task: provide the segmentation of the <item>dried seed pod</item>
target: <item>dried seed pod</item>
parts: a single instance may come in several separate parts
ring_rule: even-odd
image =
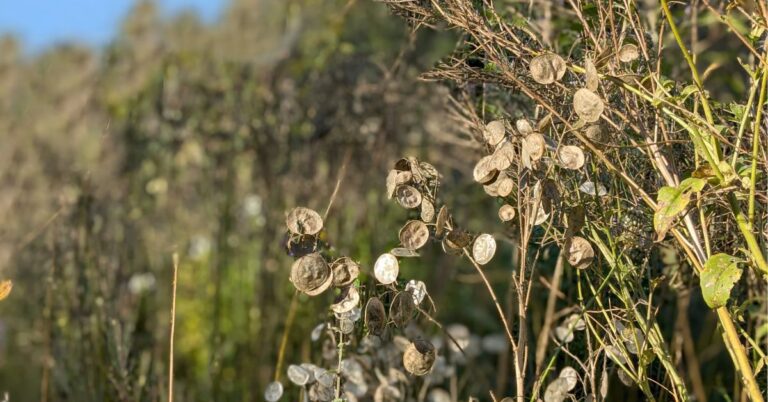
[[[320,294],[330,287],[333,281],[333,277],[331,269],[323,258],[319,253],[312,253],[297,259],[292,266],[290,276],[290,280],[298,290],[308,295],[313,296]]]
[[[359,304],[360,298],[359,293],[355,287],[349,286],[351,287],[344,288],[340,294],[337,297],[334,303],[330,307],[333,312],[337,314],[341,314],[349,312],[353,309]]]
[[[499,185],[501,180],[497,180],[483,186],[483,189],[485,193],[492,197],[498,197],[499,195],[498,191]]]
[[[395,193],[398,203],[403,207],[408,209],[412,209],[417,207],[421,204],[422,200],[422,196],[420,192],[415,188],[409,185],[401,185],[396,188]]]
[[[563,378],[557,378],[549,384],[545,390],[544,397],[544,402],[563,402],[568,396],[568,380]]]
[[[391,385],[386,382],[381,382],[374,392],[374,402],[394,402],[402,400],[402,395],[399,389]]]
[[[493,167],[498,170],[502,171],[510,167],[515,159],[515,155],[514,146],[509,142],[505,142],[496,149],[492,155],[493,163]]]
[[[584,193],[589,195],[601,197],[607,195],[607,190],[605,186],[600,183],[595,184],[594,182],[590,181],[586,181],[580,185],[579,190]]]
[[[602,141],[604,133],[601,125],[597,124],[593,124],[588,126],[585,130],[585,136],[589,139],[595,141]]]
[[[567,232],[569,235],[573,235],[579,232],[583,226],[585,222],[585,212],[583,206],[578,205],[568,209],[566,213],[566,222]]]
[[[321,231],[323,227],[323,221],[320,215],[313,210],[303,207],[296,207],[286,215],[286,226],[291,233],[301,235],[314,235]]]
[[[531,209],[531,213],[535,213],[534,220],[533,218],[534,225],[540,225],[546,222],[549,217],[549,213],[541,201],[534,204]]]
[[[279,381],[274,381],[269,383],[266,388],[264,392],[264,397],[267,402],[276,402],[282,397],[283,393],[283,386]]]
[[[585,269],[591,264],[594,259],[594,252],[590,242],[581,237],[575,236],[566,244],[566,257],[570,265],[578,269]]]
[[[461,255],[463,251],[461,248],[455,248],[455,245],[449,241],[447,237],[446,237],[442,239],[441,245],[443,250],[446,254],[451,255]]]
[[[381,284],[387,285],[396,281],[399,273],[399,265],[397,259],[393,254],[385,253],[379,256],[374,266],[374,276]]]
[[[574,94],[574,109],[577,115],[584,121],[589,123],[598,121],[604,109],[604,103],[598,95],[586,88],[581,88]]]
[[[418,167],[422,176],[426,178],[435,179],[439,177],[439,173],[437,169],[431,164],[423,161],[418,161]]]
[[[410,220],[402,227],[399,233],[399,238],[401,243],[404,247],[412,250],[416,250],[424,246],[429,238],[429,230],[424,222],[417,220]]]
[[[371,297],[366,305],[365,312],[365,324],[371,334],[378,336],[382,334],[387,321],[386,312],[384,305],[377,297]]]
[[[521,135],[525,136],[535,131],[531,123],[526,119],[518,119],[515,124],[517,130]]]
[[[496,120],[487,124],[484,129],[483,134],[485,140],[489,145],[494,146],[501,142],[505,136],[505,130],[504,123],[500,120]]]
[[[585,61],[585,87],[591,91],[597,91],[599,84],[599,78],[597,70],[592,60],[588,58]]]
[[[566,71],[566,64],[562,57],[556,54],[548,53],[533,58],[530,63],[530,72],[532,77],[537,83],[546,85],[560,80],[564,75]]]
[[[452,230],[447,234],[446,239],[450,247],[456,249],[461,249],[468,246],[472,240],[472,237],[467,233],[463,231],[459,230]]]
[[[496,188],[496,192],[498,196],[503,197],[508,197],[512,193],[514,189],[515,181],[511,178],[506,175],[501,176],[495,183],[497,183]]]
[[[473,176],[474,180],[482,184],[487,184],[494,180],[498,174],[498,170],[493,167],[495,166],[492,155],[488,155],[480,159],[476,165],[473,171]]]
[[[343,257],[338,259],[331,264],[331,268],[333,276],[333,287],[343,287],[352,284],[359,274],[359,265],[349,257]]]
[[[448,222],[449,215],[447,207],[444,204],[440,209],[437,216],[435,230],[435,236],[438,237],[442,236]]]
[[[583,151],[577,146],[571,145],[567,145],[562,147],[558,151],[558,158],[560,162],[561,166],[571,170],[577,170],[584,166],[585,158]]]
[[[386,183],[387,191],[387,195],[388,199],[392,198],[396,190],[397,186],[411,182],[412,177],[412,173],[409,171],[401,171],[394,169],[388,173]]]
[[[472,249],[472,254],[475,261],[480,265],[485,265],[492,259],[495,254],[496,248],[496,240],[489,234],[481,234],[474,241]]]
[[[287,372],[287,376],[290,381],[296,385],[303,386],[307,384],[312,376],[312,374],[305,368],[298,365],[293,364],[288,366]]]
[[[413,298],[414,305],[418,306],[422,302],[425,297],[427,293],[426,286],[423,281],[410,280],[405,287],[405,292],[410,292]]]
[[[563,343],[569,343],[573,341],[574,337],[573,330],[565,326],[559,326],[555,328],[555,335],[558,340]]]
[[[579,381],[579,376],[577,371],[573,367],[567,366],[560,371],[559,378],[562,378],[566,380],[566,384],[567,386],[566,391],[570,391],[575,388]]]
[[[326,386],[318,382],[316,382],[309,387],[308,394],[309,400],[314,401],[330,402],[334,399],[335,395],[335,391],[333,386]]]
[[[416,309],[414,304],[413,295],[407,291],[397,293],[393,298],[389,310],[389,317],[396,326],[403,329],[410,321],[413,317]]]
[[[423,199],[421,205],[420,217],[424,222],[428,223],[433,220],[435,216],[435,212],[434,205],[428,199]]]
[[[624,44],[620,49],[618,53],[618,57],[621,62],[628,63],[635,60],[639,57],[639,51],[637,46],[633,44]]]
[[[543,207],[546,212],[551,213],[555,211],[560,204],[561,197],[556,182],[551,179],[547,178],[537,183],[534,193],[538,193]]]
[[[315,251],[317,246],[317,237],[310,235],[302,235],[298,236],[294,235],[290,235],[287,240],[286,247],[288,255],[297,258],[307,255]]]
[[[536,133],[531,133],[524,138],[522,144],[522,148],[524,153],[528,155],[532,161],[538,161],[543,157],[546,146],[546,141],[543,135]]]
[[[423,340],[414,340],[406,349],[403,355],[403,364],[406,370],[410,373],[417,376],[422,376],[427,374],[431,371],[436,359],[436,354],[434,346],[430,342]]]
[[[404,258],[419,257],[419,255],[416,251],[412,250],[402,247],[398,247],[391,250],[390,249],[390,254],[394,255],[395,257]]]
[[[515,208],[511,205],[507,204],[500,206],[498,213],[499,219],[503,222],[508,222],[514,219],[514,218],[516,214]]]

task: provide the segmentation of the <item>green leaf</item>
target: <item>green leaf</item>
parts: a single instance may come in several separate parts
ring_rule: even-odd
[[[700,277],[703,298],[708,306],[713,309],[725,306],[730,296],[730,292],[734,285],[740,278],[742,274],[742,269],[737,265],[741,260],[727,254],[722,253],[711,256],[708,260]]]
[[[657,236],[657,241],[661,241],[672,226],[677,216],[685,210],[690,200],[692,193],[701,191],[706,184],[706,179],[692,177],[684,180],[676,187],[671,187],[665,186],[660,189],[657,196],[657,209],[654,215],[654,226]]]

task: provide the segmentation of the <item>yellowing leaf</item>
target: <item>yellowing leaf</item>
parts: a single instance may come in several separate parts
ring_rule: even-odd
[[[8,280],[4,280],[0,282],[0,301],[4,300],[10,293],[12,289],[13,286],[12,281]]]
[[[742,270],[738,265],[739,259],[726,254],[721,253],[711,256],[706,262],[704,271],[701,273],[700,280],[703,298],[708,306],[714,309],[725,306],[730,296],[730,292],[734,285],[740,278],[742,274]]]
[[[682,181],[678,187],[662,187],[659,191],[657,197],[657,209],[654,215],[654,226],[657,236],[657,241],[661,241],[672,226],[677,216],[685,210],[689,202],[692,193],[701,191],[706,184],[706,180],[698,178],[689,178]]]

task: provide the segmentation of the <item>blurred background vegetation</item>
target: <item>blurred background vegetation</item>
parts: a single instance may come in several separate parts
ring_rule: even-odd
[[[183,401],[261,401],[265,385],[273,379],[278,349],[294,287],[287,280],[292,259],[284,253],[284,212],[299,204],[324,212],[339,177],[343,179],[325,226],[329,237],[342,255],[351,255],[369,269],[377,254],[395,245],[403,212],[384,198],[384,179],[393,162],[405,154],[432,162],[445,176],[447,204],[458,205],[453,214],[471,230],[506,230],[496,220],[496,205],[467,176],[479,151],[470,143],[461,143],[447,117],[448,89],[418,81],[418,75],[451,51],[457,40],[451,32],[411,31],[381,3],[349,0],[233,0],[217,22],[205,25],[193,12],[163,18],[152,2],[138,2],[125,18],[117,38],[99,50],[68,43],[30,57],[11,35],[0,39],[0,275],[14,281],[13,293],[0,306],[0,393],[8,392],[11,401],[165,401],[173,252],[180,253],[175,359],[176,396]],[[402,263],[407,276],[425,280],[439,309],[435,316],[444,323],[461,322],[480,336],[501,331],[492,307],[471,268],[433,248],[420,259]],[[326,316],[331,294],[309,300],[302,296],[289,337],[286,361],[309,361],[323,352],[308,337],[313,327]],[[733,384],[727,355],[715,330],[716,321],[711,313],[694,321],[703,372],[709,384]],[[461,394],[485,395],[505,373],[496,371],[497,360],[485,359],[463,375]],[[486,271],[502,293],[510,274],[512,246],[505,243]],[[534,290],[531,325],[540,325],[547,292]],[[555,259],[545,252],[543,275],[548,277]],[[706,310],[698,296],[692,308]],[[663,330],[673,330],[673,317]]]

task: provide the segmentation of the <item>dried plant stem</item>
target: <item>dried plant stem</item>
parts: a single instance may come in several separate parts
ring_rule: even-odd
[[[298,303],[298,291],[294,291],[286,320],[285,328],[284,328],[278,353],[278,359],[275,368],[274,381],[279,381],[287,345],[290,331],[296,312]]]
[[[549,335],[554,318],[555,308],[558,292],[560,287],[560,283],[564,268],[564,253],[561,252],[555,265],[555,269],[551,280],[551,284],[546,306],[544,322],[537,341],[537,346],[535,358],[536,373],[537,377],[541,371],[543,361],[545,357],[549,339]]]
[[[169,356],[168,393],[168,402],[173,402],[174,370],[174,347],[175,327],[176,307],[177,285],[179,261],[178,253],[173,253],[172,259],[173,261],[173,271],[172,294],[172,300],[170,324]]]

